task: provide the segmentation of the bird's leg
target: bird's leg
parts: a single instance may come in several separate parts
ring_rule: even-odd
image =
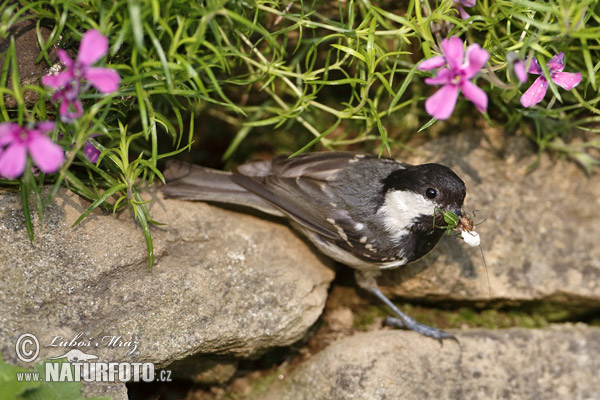
[[[459,342],[454,336],[443,331],[420,323],[405,314],[396,307],[380,290],[375,279],[376,275],[373,273],[356,270],[355,275],[357,283],[361,288],[370,292],[391,309],[397,317],[389,317],[385,320],[385,324],[401,328],[412,330],[426,336],[439,340],[441,344],[443,339],[451,339]]]

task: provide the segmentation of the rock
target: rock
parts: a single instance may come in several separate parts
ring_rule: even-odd
[[[91,397],[98,398],[109,398],[113,400],[126,400],[130,397],[128,397],[127,387],[123,384],[109,384],[89,383],[85,382],[82,386],[82,397],[87,399]]]
[[[406,267],[387,272],[379,280],[387,296],[397,296],[434,302],[448,300],[517,305],[521,303],[541,301],[586,308],[596,307],[600,298],[600,217],[600,174],[589,177],[572,162],[551,159],[548,154],[542,154],[538,167],[529,172],[528,168],[536,159],[537,155],[527,138],[504,134],[491,129],[486,131],[471,131],[432,140],[419,147],[419,154],[407,154],[398,157],[413,163],[439,162],[452,168],[467,184],[467,195],[464,210],[478,210],[476,221],[482,223],[475,228],[480,233],[491,286],[489,291],[483,260],[479,249],[466,246],[460,238],[444,237],[435,250],[421,260]]]
[[[349,331],[352,329],[354,322],[354,317],[353,313],[351,309],[347,307],[341,307],[332,311],[324,316],[324,319],[328,326],[332,331]]]
[[[172,363],[168,368],[172,371],[174,379],[183,379],[207,385],[213,385],[224,384],[233,376],[237,369],[238,363],[237,359],[233,358],[215,357],[211,357],[201,354],[197,354]]]
[[[437,342],[413,332],[386,330],[357,334],[337,342],[311,358],[288,375],[283,372],[283,379],[264,390],[256,390],[251,398],[263,400],[360,399],[370,400],[387,399],[519,399],[600,399],[600,364],[597,357],[600,351],[600,328],[590,328],[583,326],[561,326],[546,330],[513,329],[493,331],[478,330],[457,332],[460,344],[448,341],[442,346]]]
[[[96,210],[77,228],[70,227],[89,203],[61,188],[54,200],[45,208],[41,222],[35,215],[35,245],[31,245],[27,236],[18,193],[4,190],[0,194],[0,235],[4,244],[0,247],[0,350],[5,360],[16,362],[15,343],[21,333],[34,333],[41,345],[38,361],[66,353],[72,346],[63,345],[75,337],[80,351],[98,356],[100,361],[121,362],[152,362],[159,368],[194,354],[206,355],[210,364],[216,357],[245,357],[256,356],[274,347],[286,346],[300,339],[322,312],[333,272],[285,225],[205,204],[163,199],[159,193],[152,191],[151,215],[157,220],[169,225],[153,228],[156,262],[151,274],[147,269],[146,247],[141,231],[127,211],[117,216]],[[227,378],[231,376],[233,367],[219,369]],[[211,373],[210,382],[223,380]],[[49,346],[62,342],[63,346]]]

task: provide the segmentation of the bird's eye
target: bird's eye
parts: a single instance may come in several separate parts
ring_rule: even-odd
[[[431,199],[435,198],[437,195],[437,191],[435,189],[431,188],[427,188],[426,191],[426,196]]]

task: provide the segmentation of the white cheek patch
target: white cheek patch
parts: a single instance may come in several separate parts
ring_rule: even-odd
[[[419,216],[426,215],[433,216],[436,205],[433,201],[426,199],[423,195],[408,191],[394,191],[387,193],[383,205],[378,211],[386,228],[394,239],[400,239],[404,234],[408,233],[408,229]]]

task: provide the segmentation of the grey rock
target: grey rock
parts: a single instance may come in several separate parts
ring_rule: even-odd
[[[172,378],[177,379],[184,379],[207,385],[225,384],[235,373],[238,365],[238,360],[234,358],[220,357],[211,357],[201,354],[197,354],[174,362],[167,367],[172,371]]]
[[[18,193],[5,190],[0,193],[0,234],[3,244],[0,249],[0,350],[5,360],[16,362],[15,343],[21,333],[33,333],[41,344],[39,360],[64,354],[72,347],[99,357],[99,361],[124,362],[151,362],[161,367],[194,354],[229,357],[256,356],[274,347],[289,345],[302,337],[322,312],[333,272],[285,225],[205,204],[162,199],[160,193],[152,192],[151,216],[169,225],[152,228],[157,262],[152,272],[148,272],[145,242],[141,231],[127,212],[117,216],[97,210],[73,230],[72,224],[89,203],[62,188],[54,200],[45,208],[41,221],[35,216],[35,245],[31,245],[27,236]],[[70,341],[77,336],[78,346],[49,346]],[[232,373],[231,368],[220,368],[228,378]],[[210,381],[222,380],[212,374]]]
[[[406,267],[387,272],[379,279],[383,292],[390,296],[436,301],[474,301],[516,304],[541,301],[588,308],[596,307],[600,299],[600,212],[600,174],[588,176],[571,161],[551,159],[548,154],[542,154],[538,168],[529,171],[529,167],[538,157],[527,138],[503,134],[497,130],[490,129],[485,131],[471,131],[429,141],[419,148],[419,154],[405,154],[399,157],[412,163],[439,162],[453,168],[467,184],[466,210],[478,210],[476,221],[484,221],[475,228],[480,234],[490,279],[490,292],[480,249],[468,247],[460,238],[444,237],[435,250],[421,260]]]
[[[512,329],[493,331],[481,330],[456,332],[461,344],[446,341],[442,347],[438,342],[412,332],[385,330],[358,334],[336,342],[304,363],[291,373],[279,372],[281,380],[265,390],[256,391],[252,398],[258,400],[364,399],[373,400],[396,399],[412,400],[431,399],[513,399],[517,400],[538,399],[592,400],[600,398],[600,329],[581,326],[558,326],[545,330]]]
[[[113,400],[126,400],[129,398],[127,388],[124,384],[115,383],[113,384],[109,384],[91,383],[85,382],[82,386],[82,394],[83,398],[95,397],[110,398]]]

